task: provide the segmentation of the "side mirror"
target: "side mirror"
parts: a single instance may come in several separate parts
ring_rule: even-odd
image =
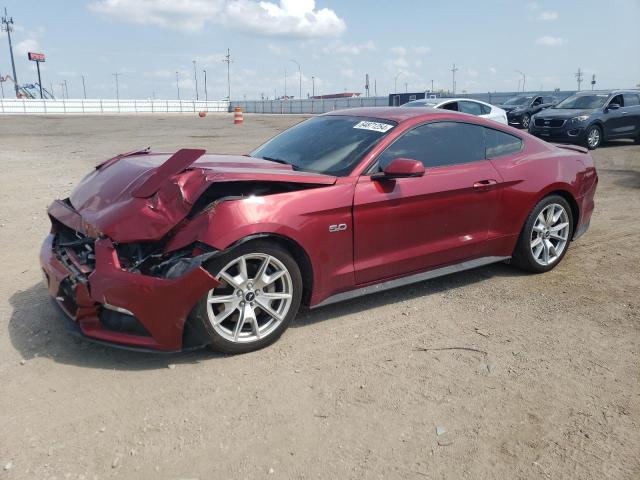
[[[385,180],[398,178],[419,177],[423,176],[425,173],[425,169],[423,164],[417,160],[402,158],[396,158],[389,163],[382,171],[371,175],[371,178],[375,180]]]
[[[616,110],[620,108],[620,105],[616,103],[610,103],[607,108],[609,110]]]

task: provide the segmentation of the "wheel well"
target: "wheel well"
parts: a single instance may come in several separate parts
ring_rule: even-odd
[[[267,233],[254,235],[244,238],[235,244],[234,246],[253,240],[259,239],[274,242],[289,252],[293,257],[300,269],[303,283],[302,302],[305,305],[309,305],[313,288],[313,269],[312,264],[307,253],[298,243],[291,239],[280,235]]]
[[[580,212],[578,205],[575,199],[571,193],[565,190],[557,190],[548,193],[545,197],[556,195],[560,196],[566,200],[570,207],[572,212],[573,222],[573,230],[571,233],[572,236],[579,222],[579,218]]]

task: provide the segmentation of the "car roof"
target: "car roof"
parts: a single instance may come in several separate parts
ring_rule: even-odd
[[[443,97],[438,98],[427,98],[414,100],[407,103],[426,103],[435,104],[446,103],[456,101],[468,101],[475,102],[487,105],[490,105],[482,101],[471,98],[457,97],[449,98]]]
[[[322,114],[325,116],[339,115],[344,116],[354,116],[372,118],[392,121],[400,123],[419,117],[425,120],[441,118],[449,118],[458,116],[462,116],[466,119],[476,119],[475,122],[484,124],[481,117],[476,116],[465,113],[428,107],[420,108],[399,106],[401,107],[366,107],[337,110]]]
[[[614,95],[628,93],[640,94],[640,90],[636,89],[618,89],[614,90],[595,90],[579,91],[574,93],[573,95]]]

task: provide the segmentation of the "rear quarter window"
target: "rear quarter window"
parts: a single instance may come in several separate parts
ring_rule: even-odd
[[[519,137],[500,131],[488,128],[485,127],[485,143],[486,159],[492,159],[507,155],[513,154],[521,151],[523,142]]]

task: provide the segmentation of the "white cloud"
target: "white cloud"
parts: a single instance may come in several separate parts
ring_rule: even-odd
[[[40,47],[38,40],[32,37],[29,37],[17,43],[15,47],[17,55],[21,57],[26,57],[28,52],[38,52]]]
[[[397,47],[393,47],[389,48],[389,51],[394,54],[400,56],[406,56],[408,52],[406,48],[402,46],[395,46]]]
[[[268,50],[272,53],[279,56],[285,56],[290,55],[290,49],[282,45],[280,45],[271,43],[267,45]]]
[[[88,7],[94,12],[128,22],[153,25],[187,31],[201,31],[209,22],[251,32],[259,35],[303,38],[333,36],[342,33],[346,27],[345,22],[333,10],[325,8],[316,9],[315,0],[281,0],[277,3],[270,1],[242,0],[94,0]]]
[[[559,37],[547,36],[542,36],[544,37],[539,37],[536,41],[537,45],[550,46],[559,46],[563,45],[564,41],[564,39]]]
[[[558,20],[559,16],[558,12],[552,11],[544,11],[542,12],[541,12],[538,18],[543,21],[553,21]]]
[[[372,41],[369,41],[358,44],[335,43],[331,45],[328,45],[323,48],[323,53],[330,55],[340,54],[351,55],[358,55],[367,51],[376,51],[376,46]]]
[[[416,54],[423,55],[430,52],[431,50],[431,48],[427,46],[415,46],[411,48],[413,49],[413,50]]]

